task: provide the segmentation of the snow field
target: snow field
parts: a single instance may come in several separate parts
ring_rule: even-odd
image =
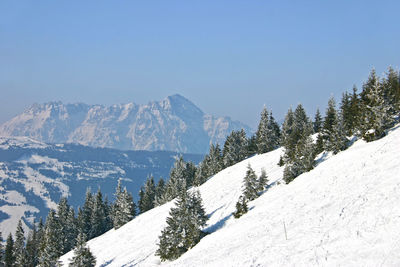
[[[359,140],[350,148],[322,162],[313,170],[300,176],[288,185],[274,183],[281,179],[283,168],[276,166],[282,150],[277,150],[250,158],[218,173],[199,188],[206,211],[210,216],[206,230],[212,233],[202,239],[195,247],[173,262],[161,262],[154,254],[157,248],[158,237],[165,225],[165,220],[173,203],[171,202],[156,208],[139,216],[118,230],[113,230],[87,243],[97,259],[97,266],[154,266],[158,265],[177,266],[368,266],[400,266],[400,255],[400,125],[386,137],[370,144]],[[230,215],[235,209],[235,204],[242,192],[242,185],[248,162],[258,175],[264,167],[272,185],[261,197],[249,203],[249,212],[236,220]],[[65,263],[73,256],[71,252],[60,258]],[[285,235],[286,226],[287,240]]]

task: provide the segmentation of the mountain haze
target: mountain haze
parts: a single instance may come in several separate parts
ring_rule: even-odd
[[[250,128],[244,124],[226,117],[215,117],[205,113],[187,99],[180,95],[172,95],[159,102],[151,102],[146,105],[138,105],[133,103],[113,105],[106,107],[101,105],[73,104],[64,104],[60,102],[51,102],[43,104],[35,104],[19,115],[6,122],[0,126],[0,136],[24,136],[48,143],[78,143],[84,145],[98,147],[106,147],[127,150],[165,150],[186,153],[206,153],[211,143],[223,143],[227,135],[233,130],[245,129],[247,133],[252,132]]]

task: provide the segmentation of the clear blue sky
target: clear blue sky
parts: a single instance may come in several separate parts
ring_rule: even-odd
[[[278,120],[284,117],[288,107],[302,103],[312,116],[317,106],[324,108],[329,97],[333,94],[337,99],[346,90],[351,90],[353,84],[360,85],[366,79],[371,68],[375,67],[379,74],[383,73],[389,65],[396,67],[400,66],[400,1],[237,1],[233,0],[191,1],[26,1],[2,0],[0,7],[0,123],[21,112],[32,103],[59,100],[66,102],[83,102],[91,104],[106,104],[134,102],[139,103],[162,99],[171,94],[179,93],[191,100],[205,112],[220,115],[228,115],[255,127],[259,119],[259,114],[264,104],[273,111]]]

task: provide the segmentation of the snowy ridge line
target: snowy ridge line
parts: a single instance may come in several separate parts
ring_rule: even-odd
[[[60,102],[53,102],[33,105],[22,113],[0,125],[0,136],[25,136],[49,143],[74,143],[96,147],[106,147],[124,150],[147,150],[156,151],[160,150],[175,151],[183,153],[192,153],[205,154],[208,150],[210,144],[223,143],[227,135],[233,130],[245,129],[248,134],[252,132],[251,128],[239,121],[235,121],[228,117],[217,117],[206,114],[195,105],[187,99],[180,95],[172,95],[163,100],[150,102],[146,105],[137,105],[133,103],[108,106],[79,104],[64,104]]]

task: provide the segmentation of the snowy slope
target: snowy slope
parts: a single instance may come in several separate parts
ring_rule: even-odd
[[[0,137],[0,230],[4,236],[15,231],[18,220],[22,218],[25,226],[29,226],[41,217],[45,218],[50,208],[55,208],[61,197],[68,197],[68,201],[76,208],[83,205],[86,188],[90,187],[95,192],[100,187],[103,194],[112,200],[119,177],[123,179],[123,184],[133,195],[136,200],[140,189],[148,175],[153,174],[156,180],[160,177],[167,177],[178,153],[162,151],[155,152],[149,151],[123,151],[112,149],[87,147],[82,145],[66,144],[51,145],[43,143],[24,137]],[[204,157],[202,155],[184,154],[183,159],[197,163]]]
[[[228,117],[216,117],[206,114],[195,105],[187,99],[179,95],[172,95],[161,101],[155,101],[145,105],[138,105],[133,103],[114,105],[107,107],[99,105],[73,104],[64,104],[60,102],[51,102],[43,104],[35,104],[19,115],[0,125],[0,136],[25,136],[49,143],[77,143],[90,146],[115,148],[126,150],[130,149],[137,150],[161,150],[206,154],[211,143],[222,143],[232,130],[239,130],[243,128],[250,134],[251,128],[237,121],[233,121]]]
[[[400,260],[400,137],[400,125],[386,137],[371,143],[358,141],[350,148],[322,162],[313,170],[300,176],[289,185],[275,184],[259,198],[249,204],[250,211],[239,219],[234,219],[231,215],[235,208],[235,203],[241,193],[241,184],[249,162],[259,175],[261,168],[265,168],[271,181],[279,180],[282,176],[282,169],[277,164],[281,150],[253,157],[220,172],[199,188],[204,201],[205,208],[210,217],[207,230],[213,232],[204,238],[191,250],[174,262],[161,263],[154,254],[157,248],[158,237],[165,224],[165,220],[172,203],[154,209],[139,216],[118,230],[113,230],[87,243],[97,258],[97,266],[153,266],[157,265],[186,266],[308,266],[312,265],[331,266],[400,266]],[[71,252],[61,257],[65,264],[72,256]],[[287,230],[287,241],[285,237],[284,222]]]

